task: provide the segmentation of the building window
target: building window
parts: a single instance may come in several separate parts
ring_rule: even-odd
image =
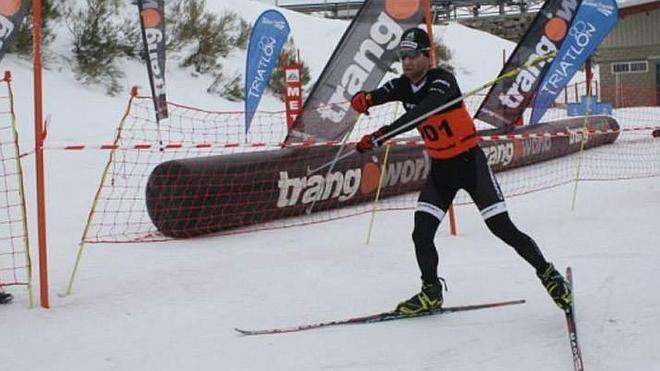
[[[631,61],[629,62],[616,62],[611,64],[611,71],[613,74],[636,73],[644,73],[648,72],[648,61]]]

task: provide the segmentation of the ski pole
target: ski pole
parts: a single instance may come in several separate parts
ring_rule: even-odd
[[[381,172],[377,189],[373,204],[372,211],[367,233],[366,244],[368,245],[370,242],[377,209],[381,191],[387,170],[387,166],[389,157],[389,152],[391,148],[391,145],[387,144],[383,160],[381,167]],[[394,118],[398,117],[398,113],[400,105],[397,105],[393,116]]]
[[[585,146],[589,140],[589,117],[591,113],[591,101],[589,98],[586,102],[586,106],[584,118],[584,123],[580,137],[581,137],[580,148],[576,167],[576,171],[575,180],[572,198],[571,211],[575,210],[578,185],[580,179],[581,173],[582,163],[584,155]],[[587,96],[591,96],[591,90],[590,86],[587,86]]]
[[[356,120],[354,124],[351,126],[350,130],[346,132],[343,138],[339,149],[335,155],[334,159],[330,163],[325,179],[329,177],[332,171],[340,156],[340,155],[348,141],[348,139],[354,128],[358,120]],[[307,215],[311,214],[312,210],[315,205],[318,198],[314,198],[310,205],[307,207],[305,211]],[[319,197],[325,190],[326,182],[322,182],[322,189],[319,193]],[[308,168],[308,176],[310,174]]]
[[[391,145],[387,144],[385,152],[383,162],[381,168],[381,172],[378,185],[373,203],[371,215],[367,233],[366,243],[367,245],[370,243],[376,212],[378,208],[380,197],[380,195],[385,177]]]
[[[390,132],[380,137],[374,138],[374,142],[378,142],[385,136],[395,136],[433,115],[452,106],[457,103],[460,102],[484,89],[496,84],[505,79],[513,77],[520,73],[520,72],[541,62],[553,58],[556,54],[556,50],[545,54],[526,63],[501,75],[497,78],[488,82],[483,85],[448,102],[410,121]],[[329,166],[334,166],[335,163],[358,152],[354,149],[330,161],[315,168],[308,168],[307,175],[313,174]]]

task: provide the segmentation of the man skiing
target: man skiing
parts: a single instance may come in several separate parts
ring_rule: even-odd
[[[561,274],[544,257],[533,239],[517,229],[509,217],[504,198],[482,150],[479,146],[475,125],[463,103],[459,101],[422,121],[416,126],[422,137],[431,160],[431,170],[419,196],[414,215],[414,229],[412,235],[417,260],[421,273],[422,287],[420,292],[397,306],[396,311],[402,314],[413,314],[440,308],[443,303],[443,281],[437,274],[438,256],[433,237],[459,189],[467,191],[478,208],[490,231],[510,246],[535,269],[538,277],[556,304],[565,311],[572,303],[572,294],[569,286]],[[400,133],[413,129],[414,125],[398,130],[413,120],[461,96],[461,92],[453,75],[442,68],[431,68],[429,55],[431,51],[429,38],[426,32],[419,28],[410,28],[403,33],[397,52],[403,66],[403,75],[370,92],[360,91],[351,98],[351,105],[357,113],[368,113],[370,107],[393,101],[402,101],[407,112],[391,124],[382,127],[370,134],[363,136],[356,146],[357,151],[361,153],[372,150]]]

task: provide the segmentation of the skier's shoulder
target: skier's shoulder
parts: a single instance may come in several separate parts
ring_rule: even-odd
[[[442,86],[449,87],[457,85],[456,79],[452,72],[444,68],[440,67],[436,67],[429,70],[427,76],[428,82],[432,85],[438,85],[438,84]]]
[[[389,80],[388,83],[389,84],[392,86],[401,86],[409,83],[410,80],[403,74],[400,75]]]
[[[383,89],[389,93],[391,94],[398,91],[409,84],[409,80],[403,75],[396,77],[389,80],[384,84],[382,85],[381,89]]]

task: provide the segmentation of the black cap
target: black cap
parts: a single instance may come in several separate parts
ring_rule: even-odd
[[[423,30],[419,28],[416,27],[405,30],[401,37],[401,40],[399,44],[399,49],[406,49],[423,50],[421,51],[429,50],[430,46],[429,38],[427,33]]]

